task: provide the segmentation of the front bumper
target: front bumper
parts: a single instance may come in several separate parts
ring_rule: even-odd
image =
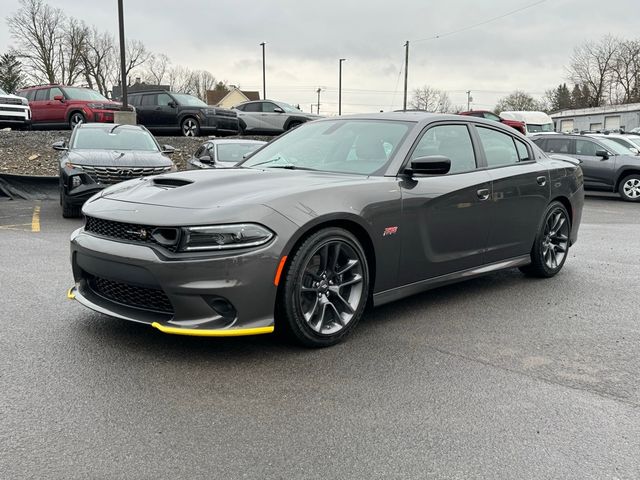
[[[265,246],[249,251],[237,252],[233,255],[213,252],[209,255],[190,256],[183,254],[172,254],[159,247],[114,241],[87,233],[81,228],[73,233],[71,239],[71,258],[75,284],[68,295],[93,310],[121,319],[148,324],[166,333],[205,336],[227,336],[250,335],[273,332],[274,326],[274,315],[277,287],[274,282],[284,241],[277,237]],[[141,307],[136,296],[138,291],[148,298],[163,296],[165,308]],[[99,289],[97,280],[120,288],[117,299],[107,291]]]

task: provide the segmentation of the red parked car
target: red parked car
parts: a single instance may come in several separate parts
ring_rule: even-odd
[[[114,111],[121,110],[121,103],[111,101],[96,91],[86,88],[58,85],[42,85],[23,89],[18,92],[19,95],[27,98],[32,112],[32,126],[60,127],[67,126],[72,129],[79,123],[92,122],[112,123],[114,118]]]
[[[525,123],[520,121],[512,120],[505,119],[499,116],[492,112],[484,110],[473,110],[475,111],[460,112],[459,115],[465,115],[478,117],[496,121],[500,122],[513,128],[517,130],[524,135],[526,136]]]

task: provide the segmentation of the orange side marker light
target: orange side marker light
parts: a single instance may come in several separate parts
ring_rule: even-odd
[[[274,280],[274,285],[277,286],[279,285],[280,278],[285,264],[287,259],[287,256],[283,256],[280,261],[278,266]]]

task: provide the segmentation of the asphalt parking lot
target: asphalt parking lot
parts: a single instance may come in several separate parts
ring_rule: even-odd
[[[68,257],[68,236],[81,222],[62,219],[57,201],[0,201],[0,279],[2,332],[0,338],[0,478],[291,478],[594,479],[640,479],[640,206],[608,197],[588,197],[579,238],[561,274],[550,280],[530,280],[513,270],[439,289],[375,309],[344,344],[325,350],[304,350],[268,337],[220,339],[167,336],[147,326],[127,323],[96,314],[65,298],[72,281]]]

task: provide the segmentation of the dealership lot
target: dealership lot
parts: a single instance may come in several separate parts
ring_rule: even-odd
[[[640,317],[637,294],[640,290],[640,206],[606,196],[587,197],[579,239],[561,273],[550,280],[527,280],[516,269],[432,291],[373,310],[345,343],[325,350],[303,350],[269,337],[214,339],[167,336],[147,326],[127,323],[96,314],[65,298],[72,281],[68,257],[68,236],[82,222],[62,219],[58,202],[0,201],[0,281],[2,322],[0,392],[0,470],[5,478],[292,478],[639,478],[640,426]]]

